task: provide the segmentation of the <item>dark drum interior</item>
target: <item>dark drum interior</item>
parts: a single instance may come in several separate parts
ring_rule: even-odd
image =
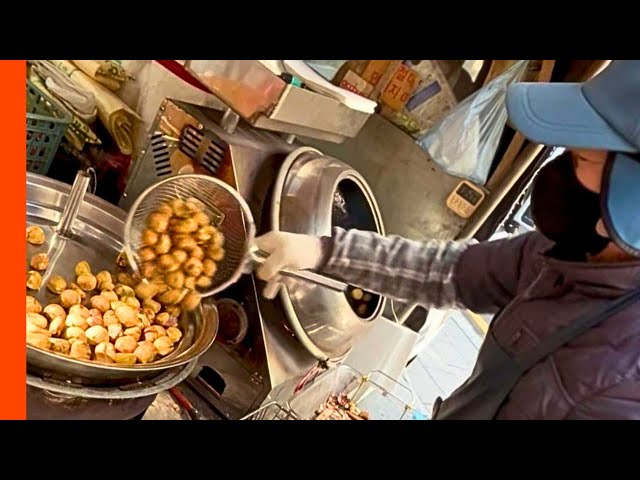
[[[353,229],[377,232],[375,218],[364,193],[355,182],[349,179],[344,179],[338,183],[334,195],[332,209],[332,227],[338,227],[346,230]],[[355,313],[363,319],[370,319],[377,310],[381,301],[381,296],[350,286],[345,293],[348,302]]]

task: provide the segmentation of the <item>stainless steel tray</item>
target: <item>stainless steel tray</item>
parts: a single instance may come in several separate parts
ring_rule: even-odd
[[[296,87],[287,84],[257,60],[190,60],[185,65],[186,69],[203,83],[207,88],[240,116],[255,127],[342,144],[347,138],[355,138],[371,115],[352,109],[332,98],[310,90]]]

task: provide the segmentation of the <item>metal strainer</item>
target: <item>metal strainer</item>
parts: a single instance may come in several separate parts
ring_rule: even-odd
[[[211,219],[213,225],[221,231],[225,238],[224,248],[226,256],[217,264],[217,268],[211,287],[197,291],[204,297],[218,293],[236,282],[243,273],[249,273],[254,266],[263,262],[266,255],[256,248],[253,241],[256,233],[254,220],[248,205],[238,192],[222,181],[210,176],[194,174],[182,174],[161,181],[146,189],[134,202],[128,214],[124,229],[124,239],[126,255],[135,273],[139,273],[142,262],[137,254],[142,246],[142,233],[146,229],[148,215],[170,201],[178,199],[195,201]],[[311,282],[341,292],[347,289],[347,284],[309,271],[300,271],[282,270],[280,275]]]

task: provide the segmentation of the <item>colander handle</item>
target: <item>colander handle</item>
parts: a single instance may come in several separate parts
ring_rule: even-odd
[[[81,170],[77,172],[75,179],[68,197],[67,201],[56,230],[59,235],[65,237],[69,236],[72,230],[72,225],[79,212],[91,180],[89,172]]]
[[[278,273],[283,276],[312,283],[321,286],[325,287],[340,293],[346,291],[348,287],[348,284],[320,274],[306,270],[295,270],[283,269]],[[268,254],[258,249],[251,249],[251,260],[254,266],[263,264],[268,256]]]

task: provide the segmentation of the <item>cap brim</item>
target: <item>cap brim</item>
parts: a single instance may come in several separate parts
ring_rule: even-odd
[[[506,100],[507,110],[511,124],[530,140],[543,145],[571,148],[593,149],[626,152],[637,152],[637,148],[629,143],[607,124],[605,120],[592,108],[582,93],[582,84],[572,83],[517,83],[508,88]]]
[[[605,225],[612,239],[621,247],[633,255],[640,256],[640,221],[637,207],[640,203],[640,161],[626,154],[618,154],[608,162],[603,181],[603,217]]]

